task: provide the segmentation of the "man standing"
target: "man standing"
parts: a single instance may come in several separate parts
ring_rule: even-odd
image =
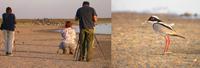
[[[12,12],[12,9],[9,7],[6,8],[6,13],[5,13],[2,15],[3,21],[1,25],[1,29],[3,32],[4,38],[4,42],[5,48],[6,56],[12,56],[12,51],[14,43],[14,34],[16,21],[15,16]]]
[[[75,20],[79,20],[80,34],[79,34],[80,50],[80,55],[78,60],[80,61],[84,61],[82,60],[86,59],[86,61],[90,61],[92,59],[93,53],[94,35],[94,31],[95,23],[97,20],[97,15],[94,9],[95,8],[93,8],[89,6],[89,2],[88,1],[84,1],[81,8],[78,9],[76,13],[76,17]]]

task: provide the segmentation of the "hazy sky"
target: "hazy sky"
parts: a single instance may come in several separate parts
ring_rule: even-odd
[[[18,19],[21,18],[74,18],[77,9],[82,6],[82,2],[86,0],[83,0],[0,0],[0,14],[4,13],[6,8],[6,7],[10,6],[13,10],[13,11]],[[111,0],[87,0],[88,1],[89,1],[92,7],[94,7],[98,15],[98,17],[105,18],[110,18],[111,16]]]
[[[172,12],[179,13],[189,12],[194,13],[199,13],[200,15],[200,0],[112,0],[112,11],[135,11],[139,12],[146,11],[156,12],[165,13],[170,12],[174,13]]]

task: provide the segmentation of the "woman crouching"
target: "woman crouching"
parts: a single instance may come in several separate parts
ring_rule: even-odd
[[[63,50],[63,54],[65,54],[67,52],[70,54],[74,54],[76,48],[76,44],[75,40],[76,38],[76,34],[75,29],[72,28],[72,22],[70,21],[66,21],[65,24],[65,28],[61,30],[61,34],[62,40],[59,46],[59,51],[60,49]]]

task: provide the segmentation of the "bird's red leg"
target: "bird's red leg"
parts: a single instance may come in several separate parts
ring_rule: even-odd
[[[167,52],[170,46],[170,38],[168,34],[167,37],[167,47],[166,52]]]
[[[166,35],[165,37],[166,43],[164,51],[164,55],[168,50],[170,45],[170,39],[169,35]]]
[[[164,54],[164,56],[166,51],[167,45],[167,39],[165,35],[165,45]]]

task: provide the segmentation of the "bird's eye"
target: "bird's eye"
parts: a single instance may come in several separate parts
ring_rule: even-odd
[[[156,19],[152,17],[152,18],[149,19],[152,21],[154,21]]]

